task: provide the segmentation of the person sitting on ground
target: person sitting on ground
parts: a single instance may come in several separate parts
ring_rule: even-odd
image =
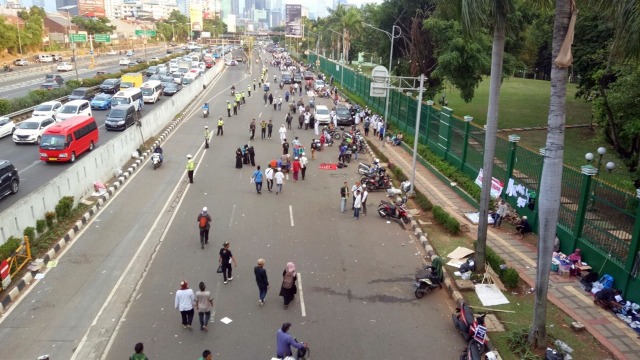
[[[616,301],[616,296],[620,294],[619,290],[611,288],[605,288],[595,293],[594,303],[603,307],[606,309],[610,309],[614,312],[622,307],[622,305]]]
[[[396,146],[400,145],[403,140],[403,135],[400,131],[394,138],[393,144]]]
[[[516,226],[516,234],[519,234],[521,238],[526,234],[531,232],[532,230],[531,225],[529,224],[527,216],[522,216],[521,220],[520,220]]]
[[[569,261],[570,261],[574,264],[578,265],[582,265],[581,254],[581,250],[582,249],[576,248],[573,253],[568,256]]]

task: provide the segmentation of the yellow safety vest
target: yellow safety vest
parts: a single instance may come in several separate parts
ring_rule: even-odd
[[[228,103],[227,107],[230,111],[231,107],[231,105],[232,104]]]
[[[205,129],[205,138],[208,139],[210,138],[210,133],[209,129]]]
[[[192,158],[187,161],[186,169],[189,171],[193,171],[195,168],[195,164]]]
[[[221,118],[218,122],[218,126],[223,126],[224,124],[224,122]]]

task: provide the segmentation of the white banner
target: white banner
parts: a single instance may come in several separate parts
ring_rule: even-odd
[[[492,198],[496,198],[500,196],[502,193],[505,184],[494,177],[492,177],[492,183],[491,190],[490,194]],[[483,174],[483,169],[481,168],[477,177],[475,180],[475,184],[482,188]]]

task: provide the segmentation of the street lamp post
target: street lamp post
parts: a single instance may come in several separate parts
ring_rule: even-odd
[[[171,23],[172,27],[172,42],[176,43],[175,42],[175,29],[174,25],[176,22],[176,20],[170,20],[167,22]]]
[[[341,86],[344,87],[344,63],[345,65],[344,56],[344,35],[338,32],[331,29],[327,29],[330,30],[332,32],[337,34],[342,37],[342,48],[340,53],[341,67]]]
[[[366,23],[362,23],[366,26],[371,28],[382,32],[386,34],[390,37],[391,42],[389,62],[389,68],[388,70],[391,75],[392,71],[392,64],[394,44],[394,38],[401,36],[401,29],[398,25],[393,25],[392,30],[392,34],[386,31],[378,28]],[[385,102],[384,122],[388,122],[388,113],[389,105],[390,93],[391,92],[387,91]],[[399,34],[396,36],[396,27]],[[383,145],[384,147],[384,140]],[[389,85],[391,84],[386,84]]]
[[[597,150],[597,157],[598,155],[596,167],[597,171],[595,175],[596,179],[600,173],[602,168],[603,163],[603,157],[607,152],[605,147],[599,147]],[[592,200],[589,210],[595,210],[595,204],[596,188],[595,186],[591,194]],[[607,172],[611,172],[615,167],[615,163],[610,161],[605,163],[605,168]],[[585,158],[590,164],[595,158],[594,154],[589,152],[585,154]],[[594,185],[597,186],[597,183]]]

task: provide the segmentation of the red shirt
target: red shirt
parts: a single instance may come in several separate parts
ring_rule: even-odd
[[[301,167],[300,161],[298,160],[294,160],[293,165],[293,171],[295,172],[300,171]]]

